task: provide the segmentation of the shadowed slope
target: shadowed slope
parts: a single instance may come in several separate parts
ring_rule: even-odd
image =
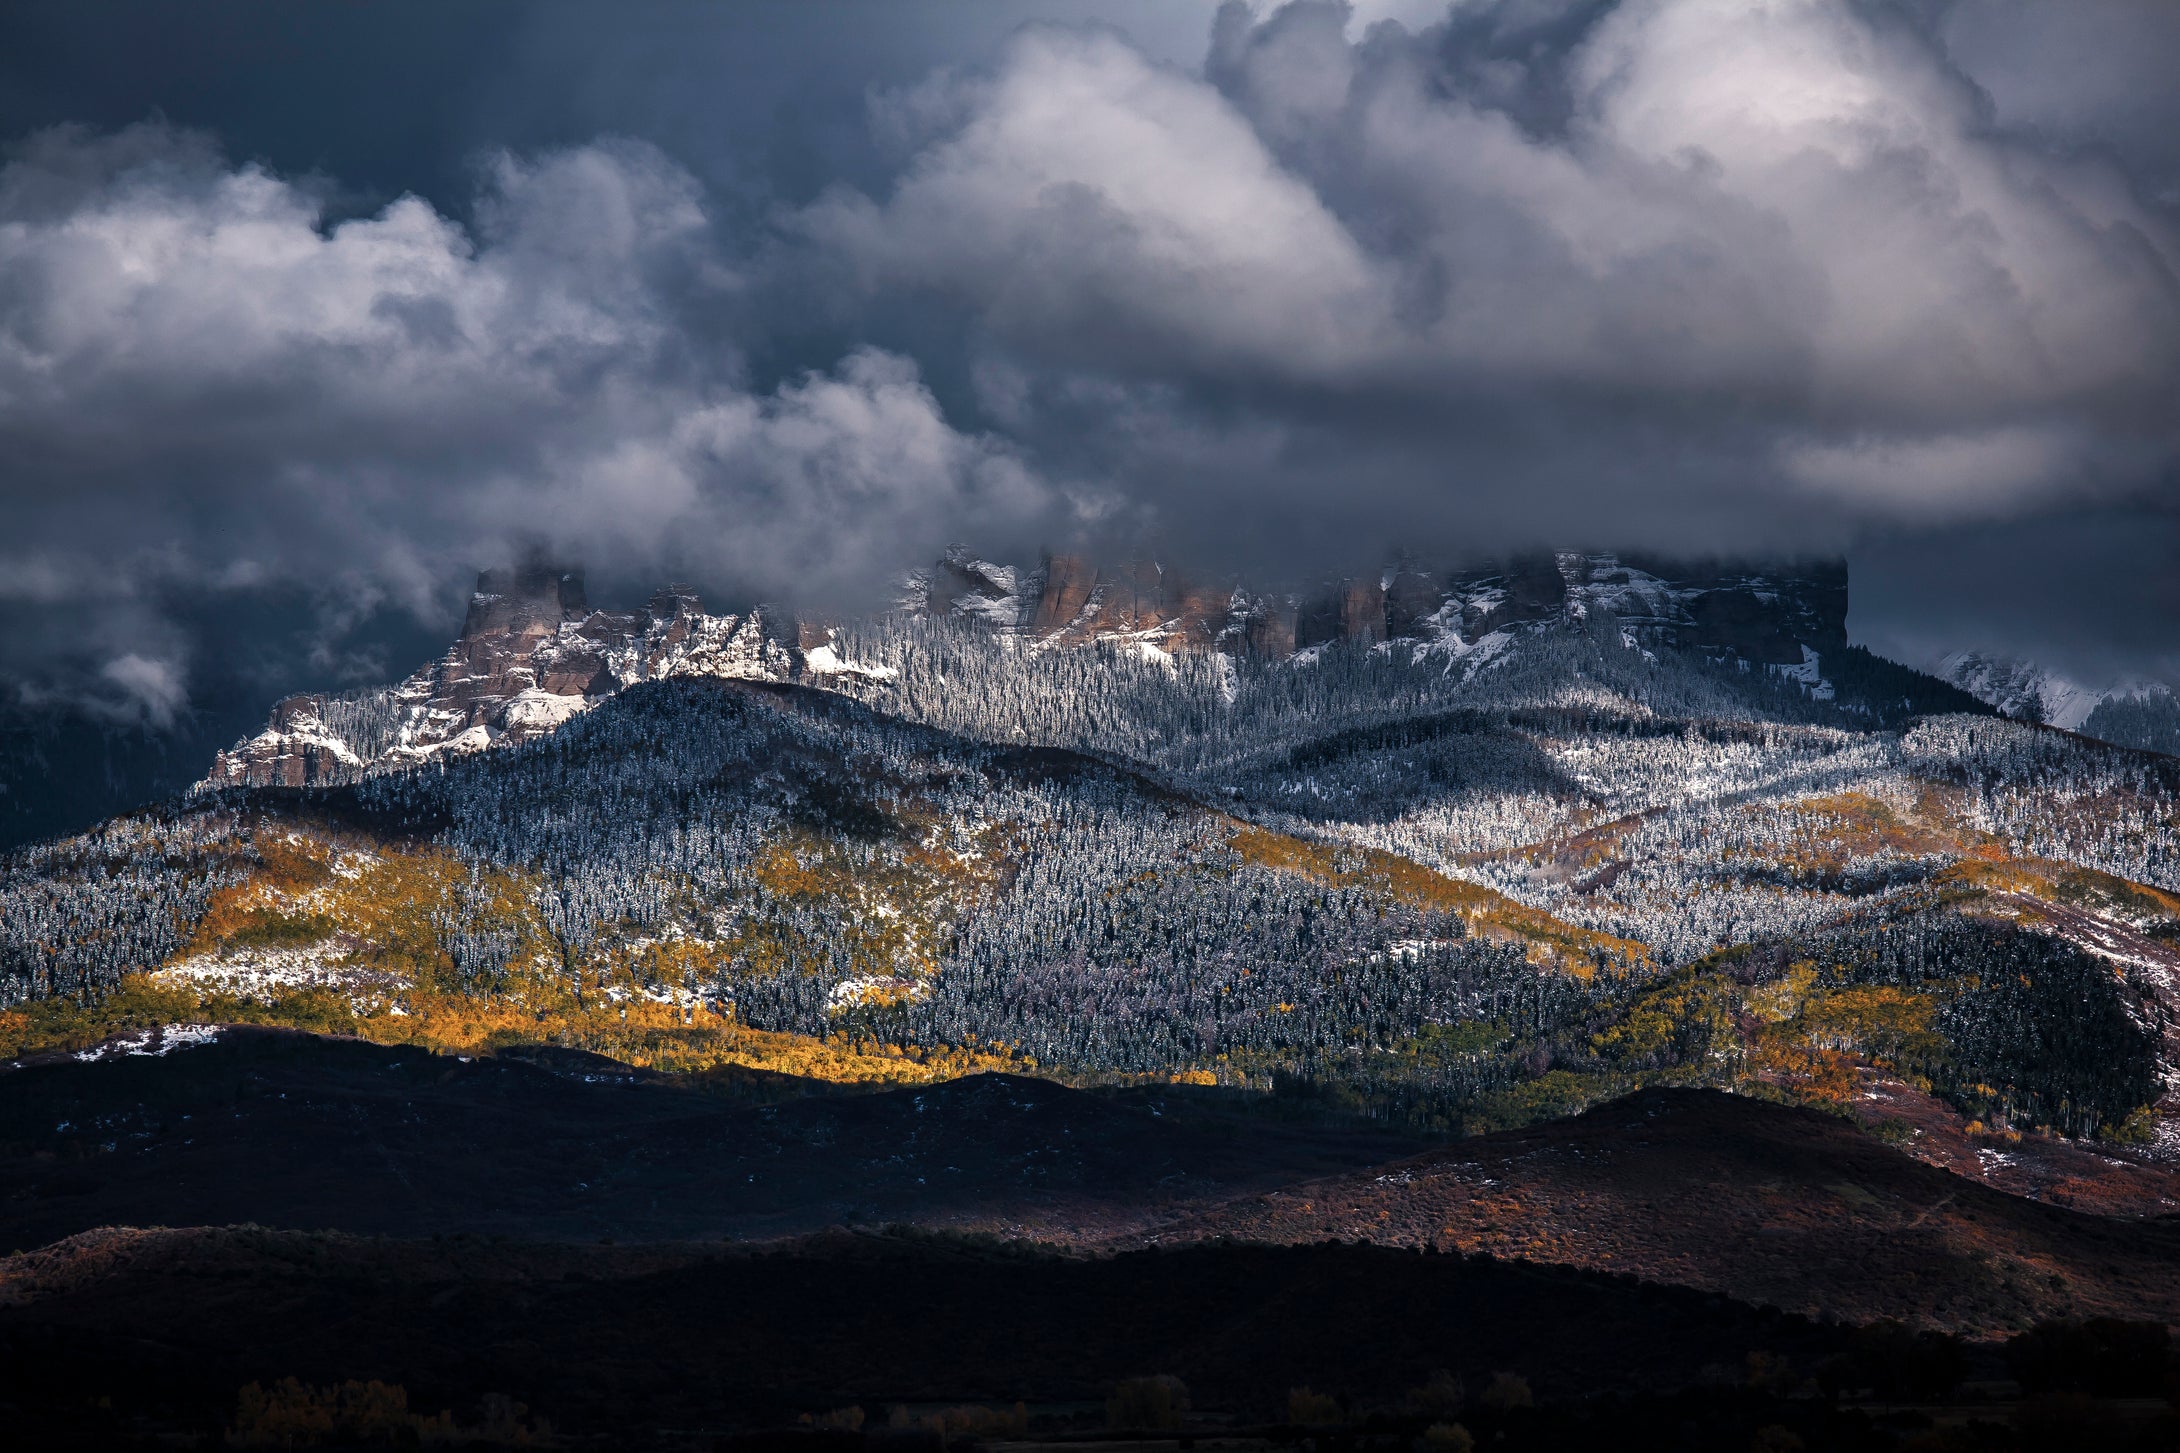
[[[1566,1120],[1463,1141],[1401,1161],[1248,1198],[1159,1235],[1218,1236],[1291,1243],[1350,1237],[1396,1246],[1432,1246],[1615,1271],[1722,1292],[1745,1300],[1857,1319],[1896,1317],[1967,1332],[1994,1333],[2049,1316],[2115,1315],[2165,1321],[2180,1314],[2180,1221],[2109,1219],[2017,1197],[1910,1159],[1833,1116],[1710,1091],[1648,1090]]]
[[[1413,1150],[1416,1138],[1261,1123],[1146,1092],[1085,1093],[1040,1080],[990,1074],[912,1089],[856,1094],[779,1076],[742,1102],[580,1052],[529,1051],[544,1062],[462,1057],[272,1030],[226,1027],[212,1043],[83,1062],[69,1056],[0,1073],[0,1248],[33,1246],[99,1225],[258,1224],[410,1236],[462,1230],[548,1237],[647,1239],[770,1236],[856,1222],[974,1226],[1069,1239],[1156,1225],[1184,1209]]]
[[[781,1423],[843,1405],[973,1401],[1096,1410],[1117,1380],[1155,1369],[1183,1378],[1200,1408],[1253,1421],[1285,1418],[1287,1389],[1306,1383],[1367,1407],[1392,1404],[1443,1367],[1481,1387],[1499,1369],[1517,1369],[1544,1397],[1684,1387],[1760,1351],[1808,1369],[1847,1343],[1845,1333],[1686,1291],[1550,1268],[1524,1268],[1365,1247],[1194,1247],[1094,1259],[924,1236],[837,1234],[760,1248],[501,1246],[463,1237],[423,1243],[237,1229],[96,1233],[0,1263],[0,1355],[20,1377],[18,1403],[81,1423],[101,1392],[170,1426],[217,1427],[249,1380],[373,1378],[406,1386],[415,1407],[469,1409],[488,1390],[526,1402],[564,1431],[610,1435],[612,1447],[705,1447],[688,1430]]]

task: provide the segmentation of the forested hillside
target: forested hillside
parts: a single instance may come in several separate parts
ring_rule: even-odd
[[[1642,1083],[1714,1083],[1819,1103],[1851,1099],[1859,1072],[1902,1076],[1989,1122],[2145,1141],[2160,1134],[2180,952],[2180,765],[1986,715],[1916,715],[1946,689],[1914,680],[1888,704],[1699,652],[1647,646],[1603,611],[1449,653],[1418,642],[1333,642],[1283,661],[1102,642],[1055,650],[948,619],[896,617],[834,633],[832,689],[682,677],[630,686],[531,741],[324,788],[219,788],[11,858],[0,881],[0,970],[14,1050],[76,1046],[124,1024],[252,1018],[458,1047],[552,1040],[685,1070],[740,1063],[891,1082],[997,1065],[1072,1079],[1189,1078],[1326,1098],[1424,1126],[1489,1125],[1560,1112]]]

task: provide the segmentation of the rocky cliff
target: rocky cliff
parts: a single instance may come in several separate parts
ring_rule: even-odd
[[[389,689],[344,696],[298,695],[279,701],[266,730],[220,754],[207,780],[214,785],[314,785],[351,780],[376,767],[406,765],[542,735],[632,682],[681,675],[782,679],[792,673],[799,656],[761,611],[744,616],[705,614],[695,592],[679,585],[662,590],[639,612],[590,610],[580,571],[536,564],[481,574],[458,640],[440,660]]]
[[[1101,639],[1137,641],[1164,650],[1245,650],[1277,659],[1336,640],[1371,645],[1397,639],[1464,644],[1519,626],[1585,622],[1607,613],[1643,645],[1690,649],[1795,673],[1846,647],[1847,577],[1843,561],[1765,564],[1667,562],[1603,553],[1539,554],[1465,569],[1434,569],[1408,561],[1370,576],[1336,579],[1305,589],[1263,590],[1241,583],[1188,579],[1162,563],[1137,561],[1102,567],[1074,555],[1046,555],[1033,569],[994,563],[957,548],[930,569],[910,577],[901,607],[914,614],[974,619],[1003,632],[1053,644],[1077,644]]]
[[[1199,650],[1296,660],[1338,642],[1369,647],[1400,640],[1476,666],[1495,658],[1526,630],[1616,625],[1630,644],[1692,650],[1792,677],[1825,698],[1824,657],[1846,648],[1845,565],[1679,565],[1599,553],[1539,554],[1472,569],[1438,569],[1407,561],[1371,575],[1324,581],[1308,588],[1272,589],[1184,574],[1163,562],[1139,560],[1101,566],[1077,555],[1047,554],[1033,568],[994,563],[959,547],[909,579],[898,608],[910,616],[957,618],[1053,648],[1109,642],[1161,654]],[[265,731],[219,754],[208,784],[312,786],[537,737],[634,682],[692,675],[835,683],[850,676],[886,681],[892,669],[845,659],[828,626],[759,609],[743,616],[707,614],[693,589],[670,585],[635,612],[591,609],[580,570],[537,562],[481,574],[459,638],[441,659],[391,688],[345,696],[297,695],[279,702]]]

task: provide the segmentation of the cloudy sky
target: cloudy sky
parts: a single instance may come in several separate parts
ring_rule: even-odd
[[[2029,654],[2094,680],[2180,671],[2180,20],[2169,0],[1497,0],[1256,3],[1173,0],[683,4],[16,4],[0,18],[0,560],[0,676],[14,693],[158,719],[184,709],[209,660],[252,659],[277,686],[397,675],[450,629],[475,568],[537,545],[586,561],[598,596],[631,598],[666,575],[733,597],[853,607],[953,538],[1018,555],[1043,545],[1135,550],[1261,575],[1333,574],[1403,549],[1451,559],[1537,545],[1851,556],[1858,637],[1909,660],[1968,645]]]

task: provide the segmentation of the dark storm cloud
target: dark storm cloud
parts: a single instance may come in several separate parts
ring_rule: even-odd
[[[2180,514],[2169,506],[2048,513],[1935,533],[1906,534],[1868,544],[1859,560],[1852,629],[1876,648],[1907,660],[1928,660],[1958,649],[2019,654],[2098,687],[2147,679],[2180,683]]]
[[[2156,532],[2078,530],[2049,566],[2051,608],[2024,613],[1993,597],[2044,521],[2170,517],[2180,448],[2180,271],[2170,10],[2154,6],[1860,5],[1831,0],[1580,0],[1099,6],[1024,2],[991,6],[426,8],[398,44],[348,11],[211,9],[201,32],[143,11],[144,44],[104,66],[73,11],[35,10],[0,112],[23,139],[0,182],[0,446],[9,458],[0,596],[75,624],[0,644],[0,669],[156,715],[176,709],[191,643],[162,603],[179,591],[309,582],[332,633],[383,605],[431,614],[476,561],[544,541],[628,579],[684,571],[739,591],[847,596],[957,535],[992,544],[1148,542],[1233,566],[1333,569],[1397,546],[1449,553],[1576,541],[1657,549],[1856,550],[1860,630],[1903,651],[1953,644],[1956,619],[2062,657],[2147,670],[2180,602],[2113,590],[2107,569]]]
[[[736,351],[696,325],[728,313],[747,281],[717,249],[695,180],[648,144],[618,141],[492,163],[469,229],[412,196],[333,224],[311,188],[222,158],[207,140],[148,125],[105,137],[49,131],[23,146],[0,173],[0,453],[9,459],[9,538],[0,545],[0,599],[83,603],[79,627],[61,640],[106,699],[117,693],[156,719],[175,710],[181,650],[142,617],[154,586],[195,581],[208,591],[300,579],[331,583],[336,600],[431,608],[447,580],[526,541],[633,569],[682,571],[766,591],[850,589],[944,543],[950,524],[973,512],[1005,526],[1047,509],[1049,494],[1005,442],[950,427],[911,360],[868,347],[760,392],[743,386]],[[6,644],[34,656],[50,643],[36,638]]]
[[[2168,206],[2180,203],[2180,124],[2176,124],[2173,76],[2176,56],[2180,56],[2180,8],[2163,0],[2070,0],[2063,4],[2021,4],[2011,0],[1961,0],[1938,11],[1934,29],[1947,52],[1990,99],[1997,124],[2072,147],[2107,148],[2151,195]]]
[[[1338,3],[1222,8],[1202,74],[1155,63],[1117,34],[1041,30],[1019,36],[996,67],[906,93],[888,114],[930,120],[922,145],[883,191],[836,190],[794,223],[826,253],[852,259],[871,294],[925,289],[967,318],[988,409],[1045,450],[1096,447],[1181,527],[1279,519],[1303,549],[1371,548],[1393,533],[1493,544],[1569,538],[1692,548],[1822,550],[2163,495],[2180,449],[2180,234],[2116,131],[2083,150],[2077,136],[1995,105],[1945,39],[1976,34],[1981,64],[2022,61],[1988,39],[1992,15],[1798,0],[1460,4],[1436,27],[1368,26]],[[1101,393],[1114,401],[1105,420],[1078,402]]]
[[[1978,100],[1919,31],[1815,0],[1736,4],[1572,5],[1565,46],[1528,61],[1466,55],[1468,29],[1353,34],[1345,6],[1297,3],[1260,22],[1237,5],[1221,12],[1207,80],[1150,62],[1118,35],[1041,30],[1020,37],[995,73],[962,80],[954,97],[913,99],[944,121],[884,197],[836,192],[799,219],[818,245],[859,262],[869,286],[941,290],[1018,357],[1130,379],[1442,402],[1488,391],[1604,426],[1625,399],[1652,405],[1658,422],[1695,409],[1696,434],[1752,417],[1772,431],[1770,458],[1746,487],[1770,493],[1781,521],[1842,509],[1870,519],[1973,517],[2146,478],[2171,454],[2171,392],[2180,378],[2180,245],[2170,224],[2095,160],[2053,157],[1990,132]],[[1420,480],[1412,504],[1462,503]],[[1473,70],[1497,79],[1481,89],[1458,84]]]

